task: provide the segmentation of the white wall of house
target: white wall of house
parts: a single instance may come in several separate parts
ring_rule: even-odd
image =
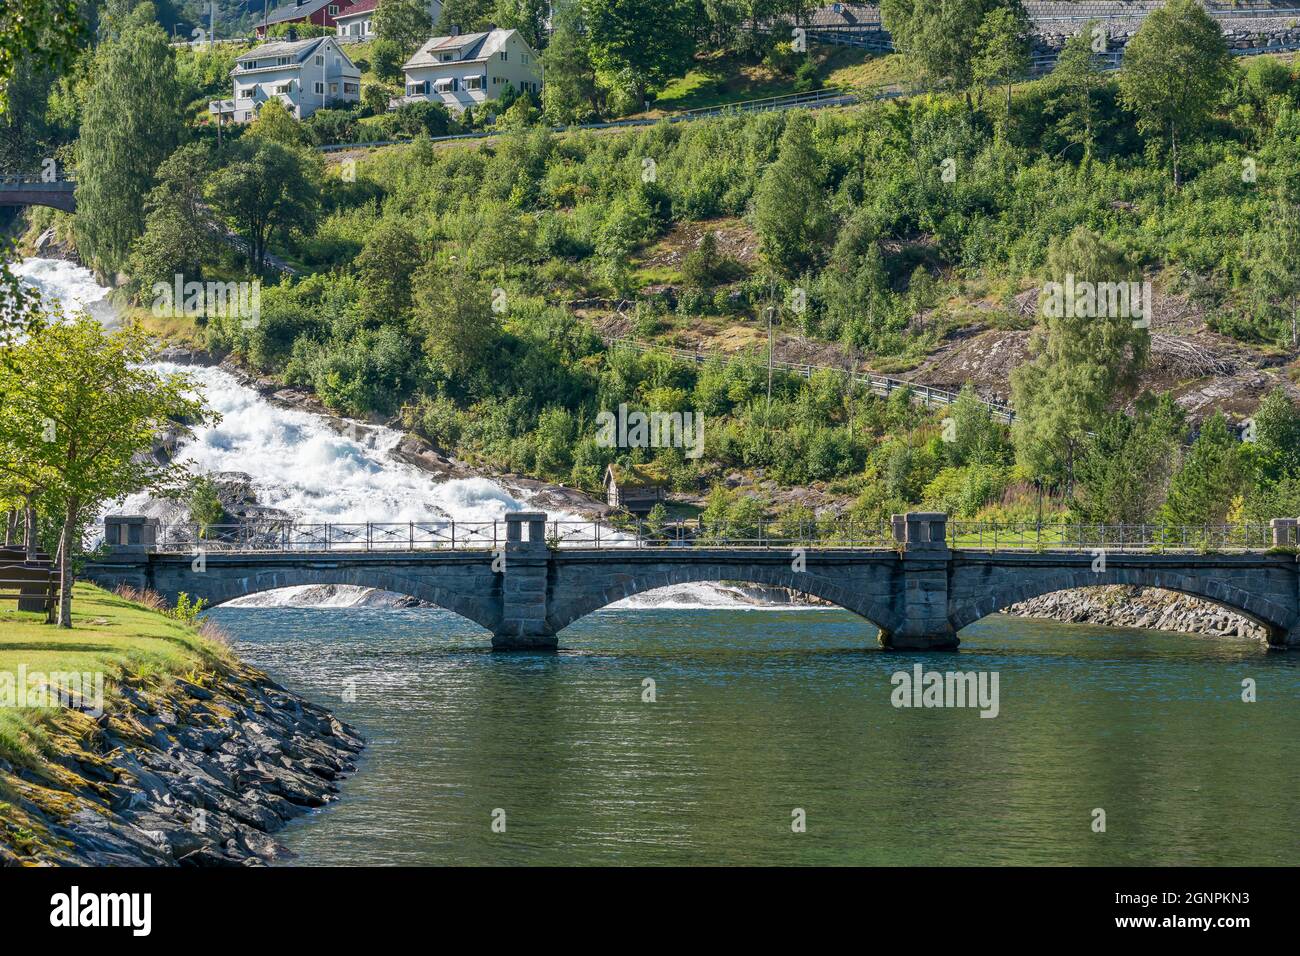
[[[373,10],[350,17],[341,17],[336,19],[337,32],[340,37],[350,37],[360,39],[370,39],[374,33],[373,22]]]
[[[334,18],[339,36],[351,37],[361,39],[369,39],[374,37],[373,9],[348,17],[346,6],[342,14]],[[428,7],[432,23],[436,25],[442,10],[442,0],[430,0]]]
[[[430,55],[426,48],[422,48],[405,66],[406,84],[406,101],[425,100],[442,104],[455,113],[500,97],[508,84],[518,91],[540,92],[542,80],[541,68],[537,55],[517,31],[496,30],[476,56],[466,60],[458,51],[448,60],[449,53],[435,51],[432,55],[441,61],[434,63],[424,62]]]
[[[360,72],[332,37],[327,37],[312,48],[309,40],[291,46],[281,43],[266,44],[241,56],[231,74],[234,87],[234,122],[250,122],[262,104],[273,98],[279,99],[296,118],[304,120],[320,108],[360,102]]]

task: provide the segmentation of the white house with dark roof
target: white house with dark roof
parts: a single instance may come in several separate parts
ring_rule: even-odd
[[[360,102],[361,72],[341,48],[334,36],[328,36],[296,41],[278,41],[260,45],[239,56],[231,73],[235,99],[213,103],[209,110],[240,123],[253,120],[263,104],[273,98],[279,99],[296,118],[305,119],[320,108],[340,106]]]
[[[403,66],[406,78],[405,102],[424,100],[442,104],[455,113],[500,97],[509,86],[519,92],[540,92],[542,81],[540,59],[516,29],[494,29],[486,32],[431,38]]]
[[[333,18],[339,36],[359,40],[370,39],[375,33],[373,18],[379,0],[357,0],[345,8]],[[436,23],[442,12],[442,0],[429,0],[427,7],[432,23]]]

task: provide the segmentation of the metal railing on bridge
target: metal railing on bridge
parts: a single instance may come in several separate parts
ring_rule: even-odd
[[[1114,552],[1152,552],[1175,551],[1189,552],[1264,551],[1273,546],[1272,530],[1267,523],[1244,523],[1228,525],[1095,524],[1041,523],[1005,523],[951,520],[947,524],[948,546],[955,549]]]
[[[76,183],[75,176],[64,174],[52,179],[40,173],[21,174],[3,173],[0,177],[0,186],[17,185],[25,186],[36,185],[57,185],[63,183]]]
[[[456,521],[450,519],[401,523],[313,523],[281,522],[217,525],[174,524],[160,529],[156,550],[165,553],[347,553],[461,551],[493,551],[506,547],[506,521]],[[712,522],[696,519],[653,523],[645,519],[553,521],[545,522],[546,545],[558,549],[712,548],[782,550],[802,548],[891,550],[901,546],[890,523],[838,517],[803,521]],[[1099,552],[1263,552],[1275,546],[1272,530],[1266,523],[1215,525],[1004,523],[955,520],[947,522],[946,539],[949,548],[985,551]]]

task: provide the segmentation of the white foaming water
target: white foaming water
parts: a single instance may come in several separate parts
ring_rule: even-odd
[[[60,302],[69,315],[84,310],[108,328],[116,328],[119,323],[119,309],[108,298],[110,290],[98,284],[90,271],[74,263],[55,259],[33,258],[17,263],[13,272],[39,291],[45,299]]]
[[[348,523],[379,520],[400,523],[446,517],[459,521],[492,521],[528,506],[495,482],[482,478],[439,481],[416,468],[391,458],[389,452],[402,440],[400,432],[357,422],[355,439],[340,433],[322,416],[274,405],[221,369],[157,363],[159,372],[184,372],[199,384],[207,401],[223,418],[218,424],[197,429],[193,438],[180,445],[176,457],[198,473],[241,472],[249,475],[260,504],[281,509],[304,521]],[[118,326],[119,311],[88,270],[63,260],[28,259],[14,270],[50,298],[60,300],[69,313],[84,309],[108,328]],[[806,606],[772,602],[759,593],[724,585],[684,584],[649,592],[612,605],[621,608],[783,608]],[[305,606],[334,607],[381,604],[386,599],[370,589],[339,587],[323,598],[317,588],[293,588],[256,595],[238,601],[245,607]],[[147,496],[134,494],[115,507],[128,513],[139,509]],[[548,512],[551,520],[581,520],[563,512]]]
[[[195,429],[194,438],[180,446],[176,458],[197,473],[242,472],[250,475],[260,504],[286,511],[304,522],[355,522],[376,521],[401,523],[447,517],[460,521],[493,521],[526,506],[492,481],[482,478],[438,481],[421,470],[391,458],[389,453],[403,437],[395,430],[355,422],[354,438],[336,431],[324,416],[271,404],[221,368],[180,366],[159,362],[159,372],[187,374],[200,385],[207,403],[223,417],[219,423]],[[140,504],[145,496],[133,496],[122,505],[127,509]],[[557,520],[579,520],[558,512],[549,516]]]

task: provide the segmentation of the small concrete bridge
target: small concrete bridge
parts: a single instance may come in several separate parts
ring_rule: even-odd
[[[75,212],[75,180],[67,178],[49,180],[40,175],[0,175],[0,206],[18,206],[43,205],[69,212]]]
[[[1063,589],[1116,584],[1163,588],[1217,603],[1264,626],[1272,648],[1300,648],[1300,570],[1296,519],[1275,519],[1267,533],[1221,542],[1234,551],[1203,551],[1204,544],[1181,547],[1168,528],[1093,547],[1091,541],[1038,540],[1036,545],[1007,535],[978,542],[969,529],[950,528],[946,514],[922,513],[895,516],[885,538],[851,540],[843,546],[748,539],[740,544],[717,543],[664,532],[635,536],[583,522],[589,530],[582,539],[540,513],[516,513],[502,521],[459,526],[448,538],[446,525],[296,526],[210,540],[161,540],[156,519],[116,516],[105,519],[107,553],[86,563],[83,576],[109,589],[121,585],[152,589],[174,602],[181,591],[215,605],[249,594],[292,586],[334,584],[376,588],[413,596],[463,616],[489,630],[496,649],[555,649],[558,631],[595,610],[645,591],[692,582],[738,581],[782,587],[829,601],[877,625],[884,647],[921,650],[957,648],[960,629],[1011,604]]]

